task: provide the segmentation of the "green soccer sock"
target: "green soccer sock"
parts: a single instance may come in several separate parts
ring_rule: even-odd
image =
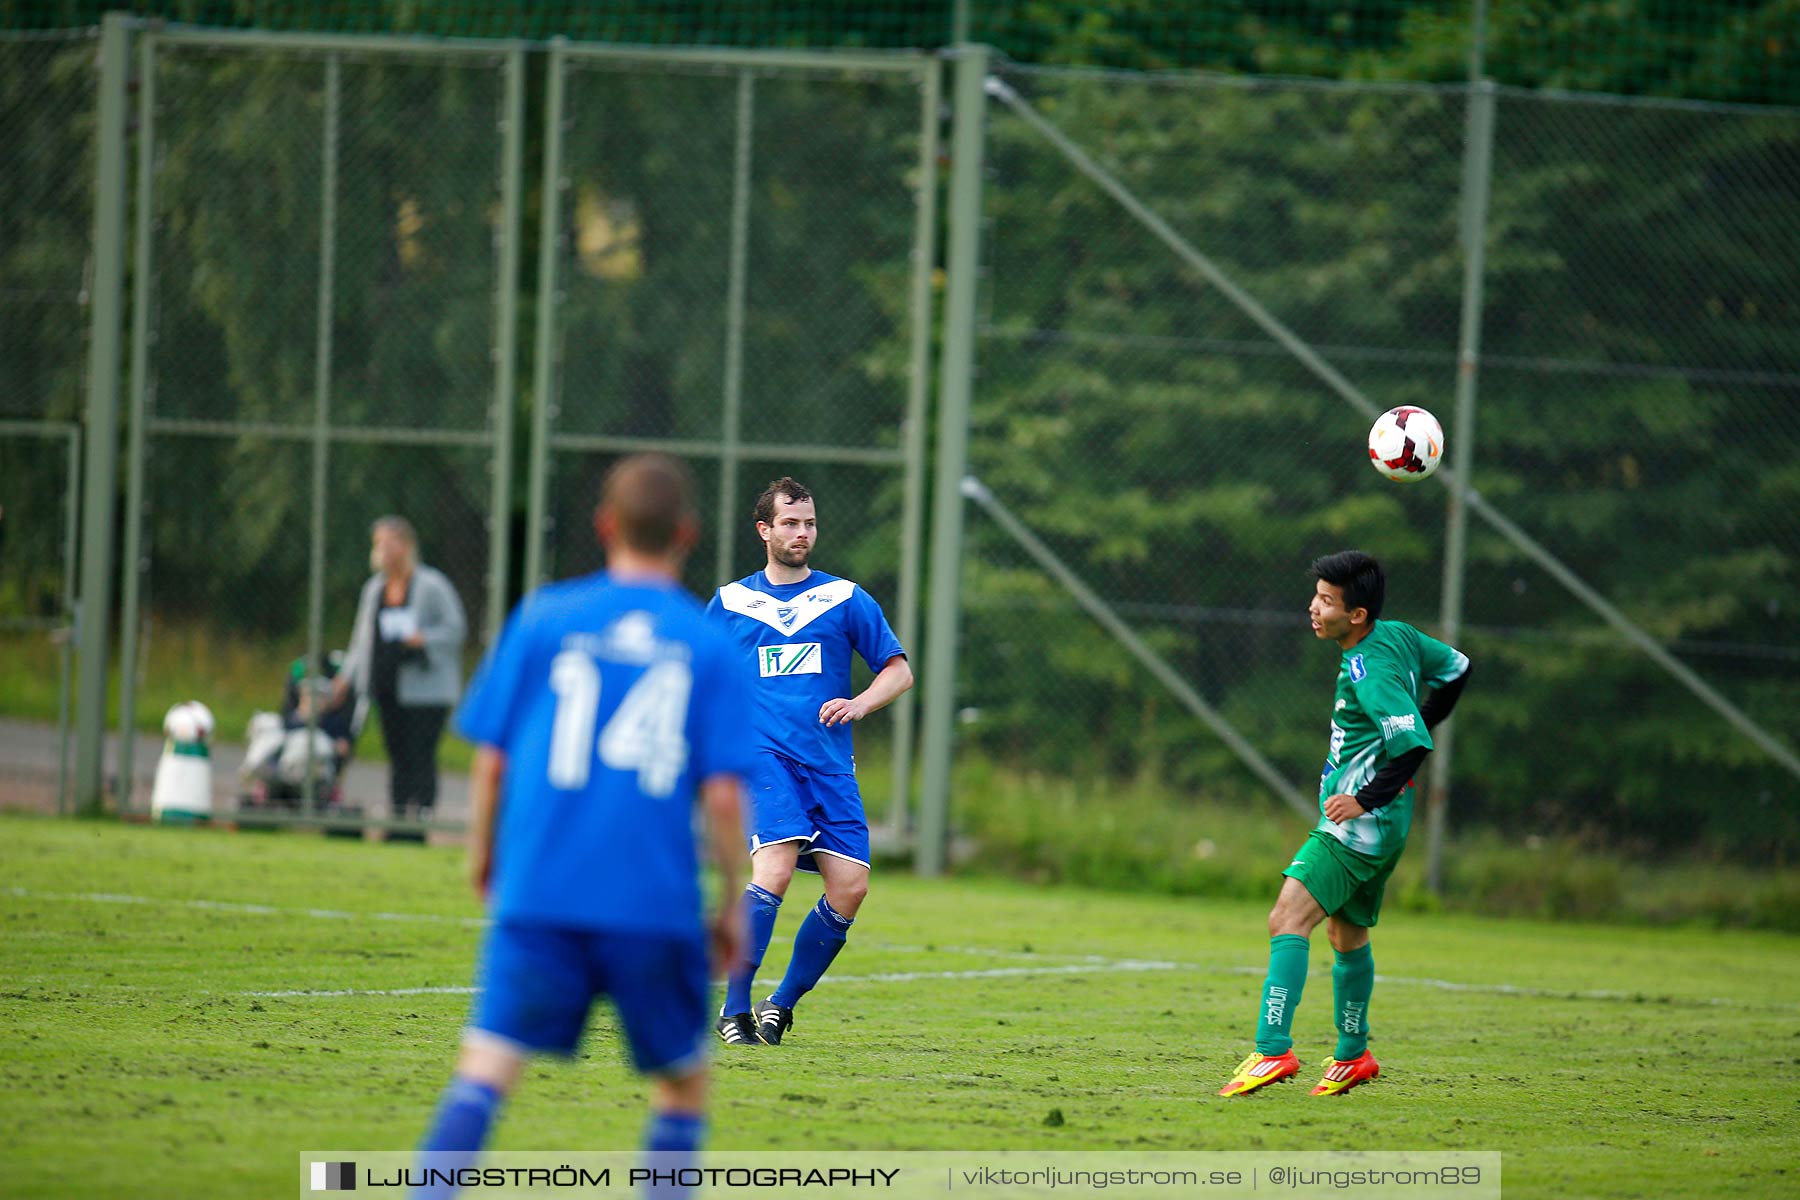
[[[1368,1047],[1368,1006],[1372,992],[1375,973],[1371,947],[1366,944],[1354,951],[1336,951],[1333,973],[1334,999],[1339,1036],[1334,1057],[1339,1061],[1348,1061],[1362,1055]]]
[[[1308,938],[1297,935],[1279,935],[1271,939],[1269,971],[1263,992],[1255,1048],[1264,1055],[1280,1055],[1292,1048],[1291,1028],[1293,1017],[1301,998],[1307,974],[1310,945]]]

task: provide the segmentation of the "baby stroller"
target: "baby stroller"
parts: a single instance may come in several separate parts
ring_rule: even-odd
[[[333,651],[323,657],[316,674],[307,673],[305,657],[296,659],[289,667],[280,713],[257,712],[248,725],[246,754],[239,778],[240,807],[300,809],[305,794],[308,765],[308,715],[317,707],[318,714],[312,731],[310,756],[317,804],[321,811],[347,813],[342,793],[342,776],[351,759],[366,716],[367,698],[355,693],[338,706],[328,707],[333,683],[342,665],[343,651]]]

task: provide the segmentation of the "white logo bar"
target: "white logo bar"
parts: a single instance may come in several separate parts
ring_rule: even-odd
[[[765,678],[776,676],[822,673],[822,658],[821,643],[809,642],[762,646],[758,648],[760,675]]]

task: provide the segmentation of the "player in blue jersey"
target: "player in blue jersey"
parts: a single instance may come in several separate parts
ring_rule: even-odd
[[[692,1155],[702,1139],[710,1013],[708,949],[720,971],[741,959],[742,913],[738,902],[742,783],[752,758],[739,732],[748,685],[727,637],[678,582],[680,566],[697,538],[692,479],[683,463],[657,454],[625,458],[608,474],[594,522],[608,562],[601,573],[542,587],[522,601],[477,674],[455,720],[457,729],[477,746],[470,787],[469,877],[492,916],[478,973],[480,985],[454,1074],[423,1146],[432,1167],[470,1162],[531,1054],[574,1052],[594,999],[610,998],[634,1065],[652,1078],[648,1150]],[[692,812],[697,797],[705,815],[711,857],[723,877],[720,903],[708,922],[704,919]]]
[[[746,891],[748,938],[745,957],[731,973],[716,1029],[726,1045],[780,1044],[798,1000],[816,985],[841,949],[869,886],[870,860],[868,827],[855,777],[851,725],[891,702],[913,684],[905,653],[876,602],[853,582],[812,569],[808,564],[818,536],[812,493],[790,476],[772,482],[756,501],[754,517],[768,557],[764,570],[719,588],[707,611],[725,618],[755,693],[747,734],[755,755],[748,786],[752,811],[752,880]],[[800,924],[784,979],[768,998],[751,1005],[751,987],[772,935],[785,892],[796,868],[822,875],[825,893]],[[851,696],[852,651],[877,673],[864,692]]]

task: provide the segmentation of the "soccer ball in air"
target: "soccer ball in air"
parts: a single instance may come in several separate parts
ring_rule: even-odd
[[[173,743],[192,745],[209,743],[214,731],[214,718],[208,707],[197,701],[179,702],[169,709],[163,723],[164,733]]]
[[[1383,413],[1372,426],[1368,438],[1369,454],[1372,466],[1390,480],[1405,483],[1420,481],[1431,475],[1438,467],[1444,446],[1444,435],[1440,423],[1430,412],[1415,406],[1400,406]]]

